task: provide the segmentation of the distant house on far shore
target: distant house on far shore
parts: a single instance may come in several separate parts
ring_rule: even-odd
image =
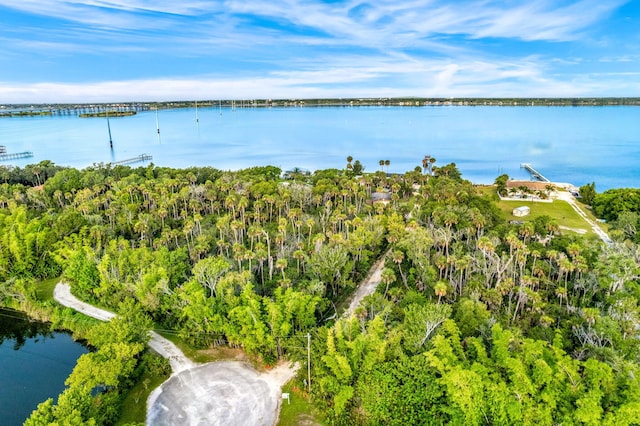
[[[527,206],[522,206],[515,208],[512,212],[513,216],[517,217],[521,217],[526,216],[530,214],[530,208]]]

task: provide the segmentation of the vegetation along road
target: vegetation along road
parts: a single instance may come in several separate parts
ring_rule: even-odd
[[[494,195],[498,188],[481,188],[463,179],[455,164],[434,165],[429,156],[406,174],[366,173],[351,155],[345,168],[288,173],[271,166],[226,172],[209,167],[182,169],[98,165],[84,170],[57,167],[50,162],[0,171],[0,303],[31,314],[88,341],[96,350],[80,357],[60,396],[41,403],[24,425],[59,424],[274,424],[280,415],[282,425],[310,418],[325,424],[371,425],[440,424],[573,424],[632,425],[640,416],[640,302],[640,190],[621,188],[580,198],[603,221],[611,240],[563,230],[591,228],[562,200],[553,208],[531,208],[530,215],[511,222],[512,210],[523,202],[499,202]],[[57,287],[55,299],[105,321],[90,320],[50,302],[54,284],[62,275],[77,298],[107,309],[99,310],[73,300],[66,285]],[[176,334],[186,357],[171,344],[148,333],[154,329]],[[255,365],[234,360],[211,363],[215,356],[241,353]],[[292,401],[282,404],[282,384],[296,375],[286,387]],[[298,375],[289,363],[303,367]]]
[[[281,386],[293,377],[295,370],[284,363],[266,373],[259,373],[247,363],[235,361],[216,362],[198,365],[189,359],[170,341],[151,331],[150,347],[169,360],[173,371],[172,377],[151,394],[147,403],[148,411],[146,424],[153,425],[200,424],[221,425],[272,425],[276,421],[280,399]],[[54,299],[60,303],[84,314],[103,321],[108,321],[115,317],[113,313],[82,302],[72,295],[68,284],[59,282],[54,291]]]

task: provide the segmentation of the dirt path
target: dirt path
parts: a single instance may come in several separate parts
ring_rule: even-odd
[[[380,257],[374,264],[363,282],[359,285],[355,292],[347,310],[344,312],[343,317],[348,317],[353,314],[363,298],[375,292],[378,285],[381,281],[381,274],[384,267],[385,260],[390,251],[388,251]]]
[[[150,347],[164,357],[169,359],[173,372],[170,378],[152,392],[147,401],[147,425],[260,425],[271,426],[277,421],[281,400],[281,387],[295,376],[298,367],[283,363],[265,373],[258,372],[248,363],[236,361],[222,361],[198,365],[189,359],[170,341],[151,331]],[[79,300],[72,295],[68,284],[60,283],[54,288],[54,299],[63,305],[100,320],[107,321],[115,317],[114,313],[95,307]]]

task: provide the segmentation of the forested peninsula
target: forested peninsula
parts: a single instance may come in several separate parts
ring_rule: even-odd
[[[271,165],[230,172],[208,167],[182,169],[97,165],[82,170],[60,167],[47,161],[22,168],[0,167],[0,303],[51,323],[51,327],[68,329],[96,349],[80,358],[60,398],[43,402],[25,424],[138,424],[144,422],[145,396],[169,374],[169,365],[144,346],[151,328],[194,350],[239,349],[260,365],[268,366],[285,359],[302,365],[292,385],[292,397],[308,401],[306,416],[319,424],[354,425],[464,424],[631,425],[640,420],[639,253],[636,232],[640,210],[639,190],[627,189],[589,195],[593,210],[608,220],[612,244],[568,231],[555,219],[543,215],[510,222],[498,206],[497,191],[482,189],[463,179],[454,163],[437,167],[429,162],[403,174],[367,173],[350,156],[344,169],[285,172]],[[58,305],[52,298],[52,282],[69,281],[74,296],[117,313],[117,319],[101,324]],[[343,316],[350,297],[376,261],[385,262],[377,291],[363,299],[353,315]]]

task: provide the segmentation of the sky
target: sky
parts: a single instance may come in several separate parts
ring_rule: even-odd
[[[376,0],[369,1],[309,0],[0,0],[0,104],[19,103],[111,102],[241,99],[378,98],[411,96],[422,97],[640,97],[640,0]]]

